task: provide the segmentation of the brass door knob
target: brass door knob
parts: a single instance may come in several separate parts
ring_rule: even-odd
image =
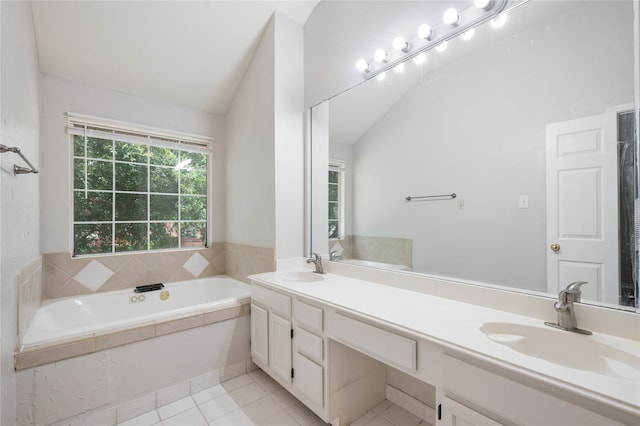
[[[551,250],[554,252],[558,252],[560,249],[560,245],[556,243],[554,243],[550,245]]]

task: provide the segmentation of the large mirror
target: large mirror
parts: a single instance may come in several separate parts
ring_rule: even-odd
[[[332,260],[453,278],[472,283],[496,285],[554,296],[571,281],[587,281],[582,294],[583,301],[628,309],[637,308],[636,247],[634,208],[637,198],[637,74],[638,46],[634,44],[634,15],[638,20],[638,5],[629,1],[531,1],[509,11],[502,28],[486,23],[476,28],[472,37],[450,39],[446,51],[427,50],[424,63],[405,62],[403,72],[386,71],[383,78],[372,78],[312,109],[312,222],[311,251],[330,254]]]

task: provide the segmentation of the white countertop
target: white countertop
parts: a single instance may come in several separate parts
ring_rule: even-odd
[[[345,311],[365,316],[405,330],[428,341],[476,355],[543,382],[564,388],[640,416],[640,375],[629,374],[630,368],[600,357],[599,353],[583,348],[612,348],[633,364],[637,364],[635,371],[640,371],[640,342],[598,333],[586,336],[546,327],[537,319],[470,304],[329,273],[322,276],[322,280],[314,282],[297,282],[286,279],[292,271],[283,271],[251,275],[253,280],[303,296]],[[563,365],[547,361],[541,357],[527,355],[490,339],[481,329],[485,323],[503,323],[542,328],[545,335],[549,332],[555,345],[563,345],[566,340],[566,361]],[[602,374],[569,366],[593,365],[607,363],[602,369],[613,373]],[[579,348],[581,342],[578,338],[585,339],[586,346]]]

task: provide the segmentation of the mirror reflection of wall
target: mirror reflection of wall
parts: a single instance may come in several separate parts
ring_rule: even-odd
[[[570,2],[531,2],[511,12],[500,33],[489,25],[477,28],[471,40],[454,39],[443,53],[428,51],[426,62],[419,66],[408,63],[403,74],[388,72],[384,80],[373,79],[329,101],[329,158],[346,163],[344,234],[328,241],[329,251],[336,250],[344,257],[389,264],[419,272],[546,293],[550,291],[548,285],[549,242],[548,235],[547,125],[634,109],[634,70],[633,3],[600,1]],[[633,306],[635,289],[632,264],[635,256],[632,222],[620,220],[625,229],[616,246],[620,245],[620,284],[604,278],[603,268],[595,267],[594,284],[583,287],[584,299]],[[404,197],[454,193],[457,198],[406,202]],[[624,134],[629,146],[635,146],[634,131],[618,126],[617,133]],[[614,285],[622,300],[607,300],[605,287]],[[617,201],[634,204],[634,185]],[[634,115],[622,114],[619,123],[635,122]],[[571,267],[558,273],[562,280],[572,276]],[[617,194],[618,187],[604,189]]]

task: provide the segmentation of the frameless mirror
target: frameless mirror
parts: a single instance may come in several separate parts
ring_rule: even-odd
[[[407,61],[402,72],[387,71],[383,78],[372,78],[312,109],[312,210],[311,251],[330,254],[333,260],[441,276],[474,283],[497,285],[554,296],[571,281],[589,281],[582,289],[583,302],[636,308],[636,246],[634,206],[637,202],[637,108],[634,56],[639,54],[634,41],[634,17],[639,13],[633,1],[532,1],[507,12],[507,21],[499,28],[489,23],[476,27],[472,37],[450,39],[446,51],[428,50],[424,62]]]

